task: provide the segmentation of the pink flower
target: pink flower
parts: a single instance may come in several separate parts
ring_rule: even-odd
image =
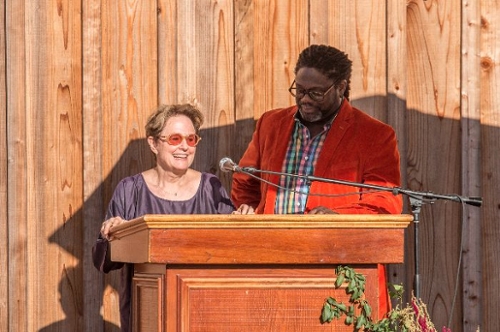
[[[416,298],[413,298],[411,304],[414,312],[417,317],[421,315],[419,315],[419,310],[418,306],[416,302]]]

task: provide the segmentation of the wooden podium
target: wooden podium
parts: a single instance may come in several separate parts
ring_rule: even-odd
[[[366,297],[374,311],[374,316],[378,316],[378,296],[379,292],[377,264],[404,263],[404,231],[413,219],[411,215],[146,215],[128,223],[118,226],[113,233],[114,239],[110,244],[112,261],[134,263],[133,294],[133,331],[190,332],[234,332],[353,331],[342,320],[322,325],[319,319],[325,298],[332,296],[347,303],[348,297],[343,288],[335,289],[335,266],[347,264],[366,276]]]

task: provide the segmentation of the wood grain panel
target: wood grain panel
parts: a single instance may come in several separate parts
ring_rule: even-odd
[[[82,207],[83,178],[82,147],[82,64],[80,3],[62,2],[57,6],[40,5],[26,7],[26,60],[29,64],[26,68],[26,115],[28,120],[24,131],[27,135],[26,148],[27,168],[31,170],[26,177],[27,220],[34,221],[27,229],[26,236],[27,317],[31,317],[26,330],[50,329],[56,327],[69,328],[81,319],[82,304],[82,272],[75,269],[82,254],[82,245],[74,240],[82,236],[81,220],[74,220],[76,211]],[[61,227],[65,228],[54,238],[58,245],[49,245],[49,238]],[[44,280],[54,280],[50,284]],[[69,284],[76,287],[64,287]]]
[[[387,121],[387,43],[387,21],[386,16],[387,6],[379,3],[367,0],[348,2],[341,8],[345,10],[345,15],[339,15],[345,17],[344,36],[347,42],[339,47],[349,55],[353,63],[353,73],[351,81],[351,96],[352,104],[367,113],[385,122]]]
[[[165,330],[163,325],[165,308],[164,300],[165,288],[165,272],[161,273],[140,273],[134,273],[132,286],[133,290],[134,305],[133,306],[133,327],[134,331],[154,331],[161,332]]]
[[[480,168],[481,174],[481,191],[484,198],[484,203],[479,215],[469,220],[470,226],[476,229],[481,228],[481,242],[476,244],[475,250],[481,249],[482,275],[481,291],[480,295],[482,300],[478,308],[473,308],[475,312],[480,311],[482,315],[481,331],[495,331],[500,329],[500,323],[494,318],[500,310],[500,257],[500,196],[499,192],[500,184],[500,159],[498,155],[498,147],[500,143],[500,112],[498,107],[500,92],[500,69],[498,65],[500,58],[500,4],[493,0],[481,0],[480,5],[481,28],[480,33],[480,51],[475,53],[480,55],[479,85],[475,87],[479,89],[481,132]],[[467,322],[468,331],[473,328],[472,323]],[[472,298],[466,302],[477,300]],[[468,292],[463,296],[469,296]],[[468,178],[468,174],[463,176]],[[464,311],[469,309],[464,307]],[[473,162],[472,158],[469,162]]]
[[[331,45],[347,53],[349,57],[353,62],[353,70],[350,85],[350,98],[353,105],[361,109],[367,113],[380,119],[386,121],[387,117],[387,86],[386,82],[387,70],[387,25],[386,16],[387,6],[386,2],[375,2],[366,0],[347,1],[343,0],[311,1],[311,40]]]
[[[232,134],[233,138],[226,155],[231,157],[235,162],[239,161],[251,139],[255,126],[254,116],[255,102],[254,94],[255,90],[254,77],[259,75],[254,60],[254,46],[255,40],[260,38],[254,27],[255,14],[254,1],[242,0],[234,0],[235,22],[235,29],[234,33],[235,43],[234,69],[235,83],[235,95],[234,130]],[[231,189],[230,185],[232,178],[232,174],[219,172],[219,177],[223,182],[226,188]]]
[[[408,185],[415,190],[443,193],[461,193],[461,154],[460,109],[460,70],[461,54],[458,41],[461,35],[454,27],[460,24],[460,4],[453,1],[432,2],[426,1],[409,1],[407,21],[408,27],[408,96],[407,100],[408,112]],[[455,308],[453,308],[454,290],[457,281],[456,277],[459,260],[462,219],[460,205],[449,202],[440,202],[433,205],[426,205],[422,207],[419,240],[421,287],[421,297],[428,305],[429,312],[438,327],[447,325],[449,318],[453,318],[452,326],[460,326],[461,308],[461,297],[457,298]]]
[[[177,68],[178,62],[177,45],[179,33],[177,26],[178,22],[177,5],[177,0],[158,0],[158,32],[157,36],[158,40],[158,90],[158,104],[174,104],[180,102],[177,100],[178,92],[178,81]]]
[[[26,96],[26,69],[27,63],[25,33],[30,28],[17,22],[24,22],[25,10],[24,3],[17,3],[7,2],[6,7],[6,27],[9,32],[6,38],[6,60],[10,69],[6,73],[6,91],[9,91],[7,102],[7,145],[8,159],[7,170],[8,174],[7,191],[7,236],[5,240],[8,245],[8,254],[9,260],[7,269],[9,280],[7,293],[2,296],[8,303],[7,312],[8,320],[3,323],[8,329],[14,332],[27,330],[28,322],[25,318],[28,310],[25,304],[27,300],[27,287],[29,280],[27,276],[27,235],[28,223],[27,212],[28,208],[27,193],[27,175],[28,169],[27,142],[29,135],[27,131]]]
[[[188,258],[200,263],[223,264],[253,264],[257,262],[283,264],[295,264],[301,262],[313,264],[334,263],[397,263],[403,261],[403,230],[386,230],[381,234],[380,230],[372,229],[315,230],[295,229],[286,231],[261,229],[211,230],[193,229],[191,230],[172,230],[159,232],[151,235],[150,248],[158,248],[158,250],[152,250],[150,254],[153,263],[159,262],[160,257],[166,259],[165,263],[180,264]],[[189,242],[189,247],[184,256],[177,252],[169,253],[172,248],[186,246]],[[233,249],[233,254],[229,258],[226,253],[228,249]],[[377,236],[377,243],[368,240]],[[161,243],[169,243],[169,247],[162,247]]]
[[[176,305],[167,305],[167,331],[220,332],[227,331],[352,331],[352,327],[345,326],[342,321],[334,321],[328,324],[321,324],[319,319],[323,302],[329,295],[346,304],[348,299],[344,288],[333,289],[335,271],[333,266],[320,269],[295,267],[231,269],[219,268],[180,269],[175,268],[167,269],[167,290],[169,302]],[[356,271],[363,274],[367,277],[366,294],[369,303],[377,303],[377,284],[376,269],[371,270],[361,267]],[[374,306],[373,316],[378,316],[378,309]],[[178,320],[169,320],[168,317],[178,317]],[[173,312],[177,305],[179,311]]]
[[[462,158],[462,194],[469,196],[481,196],[481,159],[480,154],[481,148],[480,97],[480,58],[476,56],[476,50],[480,49],[479,31],[481,22],[479,2],[462,4],[462,28],[461,92]],[[467,295],[463,297],[463,319],[465,331],[474,331],[481,323],[481,318],[482,256],[481,247],[477,245],[481,240],[481,229],[476,222],[469,222],[473,220],[479,220],[481,211],[478,207],[467,207],[464,212],[465,218],[465,224],[462,229],[464,238],[461,250],[463,254],[463,293]]]
[[[335,31],[339,31],[334,27],[334,21],[329,18],[330,12],[330,7],[335,5],[331,0],[316,0],[314,1],[310,1],[309,8],[310,13],[309,26],[309,38],[310,44],[328,44],[333,41],[334,36],[330,36],[330,34],[340,36],[340,34],[336,34]],[[337,41],[336,45],[332,44],[332,47],[339,44]]]
[[[232,174],[220,174],[216,163],[225,154],[238,161],[251,137],[256,118],[269,109],[294,104],[286,89],[293,79],[293,67],[300,51],[310,43],[327,43],[345,50],[354,61],[352,96],[354,105],[392,125],[397,132],[402,159],[403,183],[413,190],[483,196],[482,208],[465,208],[463,233],[460,205],[441,201],[422,207],[420,241],[423,297],[439,327],[453,317],[452,331],[475,331],[474,325],[481,323],[481,331],[497,331],[499,323],[493,318],[499,309],[499,213],[498,190],[500,178],[496,147],[500,141],[498,104],[499,4],[493,0],[466,1],[330,0],[225,0],[91,1],[78,2],[65,0],[27,5],[28,1],[1,2],[0,35],[0,115],[6,120],[0,124],[0,205],[0,217],[7,221],[0,225],[0,264],[6,273],[0,274],[0,331],[74,330],[115,331],[118,324],[118,270],[103,278],[90,264],[90,251],[114,187],[120,179],[150,167],[154,161],[143,140],[145,120],[158,104],[191,101],[199,104],[207,118],[194,168],[219,174],[228,189]],[[405,260],[405,267],[389,270],[396,280],[405,280],[407,292],[412,288],[413,260],[411,253]],[[457,303],[451,313],[462,234],[465,242]],[[414,238],[410,227],[406,249],[413,251]]]
[[[124,177],[138,173],[153,166],[153,157],[145,140],[144,126],[148,117],[158,106],[158,28],[157,16],[158,12],[156,1],[134,1],[101,2],[102,38],[101,54],[102,58],[101,96],[102,106],[102,175],[104,179],[102,190],[104,205],[106,207],[117,184]],[[117,271],[105,276],[103,300],[103,319],[115,325],[119,325],[118,298],[117,290],[120,284],[119,272]],[[92,221],[98,230],[104,216],[103,212],[101,219]]]
[[[157,7],[154,1],[131,1],[115,3],[111,2],[102,4],[102,27],[103,31],[102,50],[102,69],[103,145],[103,153],[107,157],[103,159],[103,170],[105,175],[110,174],[105,185],[104,200],[108,202],[117,183],[125,176],[135,174],[150,167],[153,157],[144,140],[144,126],[148,116],[158,107],[157,54]]]
[[[8,279],[9,256],[8,235],[9,226],[8,217],[8,194],[7,196],[8,188],[8,134],[7,130],[8,128],[7,121],[1,121],[0,127],[0,204],[3,208],[0,211],[0,219],[6,221],[0,224],[0,266],[4,271],[0,276],[0,330],[8,330],[9,321],[7,308],[9,307],[8,292],[9,288]],[[3,46],[0,50],[0,118],[7,120],[7,108],[8,108],[6,87],[7,83],[6,67],[7,49]],[[6,45],[6,15],[0,16],[0,45]],[[3,2],[0,3],[0,12],[5,12],[6,4]]]
[[[294,67],[301,50],[309,45],[308,1],[304,0],[294,1],[283,1],[271,0],[269,1],[255,1],[254,6],[254,113],[254,118],[258,119],[262,113],[270,109],[289,106],[295,103],[293,97],[289,94],[288,89],[294,78]]]
[[[403,232],[411,220],[411,216],[335,215],[310,215],[248,215],[244,216],[232,215],[198,215],[194,218],[186,215],[147,215],[116,227],[113,231],[114,240],[110,241],[112,261],[144,263],[181,264],[187,262],[198,264],[255,264],[259,262],[266,264],[344,264],[403,263]]]
[[[178,46],[178,102],[190,102],[198,105],[205,118],[201,135],[203,139],[198,147],[193,168],[212,173],[216,173],[218,169],[218,161],[230,151],[231,141],[227,138],[233,136],[233,128],[235,119],[234,100],[234,14],[233,1],[204,1],[185,1],[178,3],[178,29],[179,33]]]
[[[406,3],[396,0],[389,0],[387,4],[387,79],[387,123],[392,126],[396,133],[400,155],[401,175],[401,182],[403,187],[406,187],[407,179],[406,169],[407,161],[407,144],[406,117],[407,107],[406,103],[407,85],[407,74]],[[404,265],[398,264],[388,266],[388,271],[389,281],[394,284],[413,285],[413,269],[414,264],[413,253],[413,247],[414,241],[412,224],[406,231],[405,261]],[[409,214],[408,203],[408,198],[403,199],[404,204],[403,211]],[[406,292],[407,301],[409,301],[410,292]],[[412,288],[408,286],[407,289]]]
[[[102,172],[103,140],[102,131],[103,127],[102,122],[103,117],[101,99],[102,82],[101,77],[102,70],[101,47],[101,0],[90,0],[82,2],[82,18],[83,26],[82,38],[83,48],[82,52],[83,60],[83,107],[83,159],[84,167],[83,172],[84,182],[83,186],[84,204],[81,213],[83,221],[83,256],[80,262],[83,272],[83,294],[95,294],[95,296],[84,296],[83,303],[83,331],[89,331],[102,332],[104,327],[101,315],[101,308],[104,291],[104,277],[93,266],[91,254],[92,247],[95,242],[99,229],[100,222],[103,218],[105,207],[102,184],[105,176]]]

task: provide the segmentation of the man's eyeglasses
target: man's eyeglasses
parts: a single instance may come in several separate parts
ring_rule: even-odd
[[[308,90],[300,88],[298,88],[295,86],[295,79],[288,90],[292,96],[297,97],[295,98],[301,99],[307,94],[311,99],[317,102],[319,102],[323,101],[325,97],[331,90],[335,85],[335,83],[334,83],[324,92],[319,91],[315,90]]]
[[[158,136],[158,139],[169,144],[170,145],[175,145],[173,146],[179,145],[182,143],[183,139],[185,139],[188,146],[193,147],[194,147],[200,142],[201,138],[201,137],[195,134],[192,134],[184,136],[178,133],[174,133],[167,136],[161,135],[163,136]]]

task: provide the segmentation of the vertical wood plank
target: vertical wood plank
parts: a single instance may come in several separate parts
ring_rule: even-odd
[[[178,103],[177,98],[178,93],[177,88],[177,37],[179,33],[177,30],[177,0],[158,0],[158,91],[159,104],[174,104]]]
[[[401,186],[406,187],[407,180],[406,173],[407,158],[406,117],[407,69],[406,24],[406,3],[396,0],[387,0],[387,35],[386,33],[387,44],[387,123],[393,127],[397,135],[401,164]],[[391,265],[388,268],[388,272],[389,282],[396,284],[412,285],[412,274],[414,263],[412,255],[413,251],[413,229],[411,225],[405,232],[406,239],[405,240],[405,264]],[[411,213],[408,209],[408,197],[403,197],[405,213]],[[408,297],[410,287],[406,287],[407,291],[405,295]]]
[[[89,0],[82,2],[82,23],[83,31],[82,36],[83,54],[83,99],[83,172],[84,184],[83,188],[84,200],[82,211],[83,223],[83,255],[81,263],[84,271],[83,278],[84,301],[83,310],[83,331],[89,331],[102,332],[105,325],[100,313],[102,305],[104,277],[93,267],[91,251],[99,230],[99,223],[104,217],[103,184],[102,163],[103,149],[101,93],[102,89],[101,75],[102,71],[101,52],[101,0]]]
[[[255,1],[254,6],[254,37],[254,60],[254,118],[258,119],[262,113],[273,108],[285,107],[295,104],[293,97],[289,94],[288,89],[294,78],[294,67],[300,51],[309,45],[309,36],[308,5],[308,0],[288,1],[269,0],[271,1]]]
[[[229,148],[230,154],[237,163],[251,138],[256,120],[263,113],[273,108],[289,106],[295,104],[287,89],[294,78],[294,66],[300,51],[308,45],[308,1],[291,2],[287,1],[259,1],[237,0],[235,4],[235,98],[236,115],[235,139]],[[225,182],[229,183],[231,179],[230,175],[220,174]]]
[[[57,6],[41,3],[38,7],[28,6],[26,14],[27,38],[26,103],[28,119],[26,130],[29,136],[27,143],[28,168],[32,170],[27,177],[27,195],[29,228],[27,232],[28,240],[27,253],[28,299],[27,311],[28,331],[43,329],[81,329],[83,297],[81,258],[82,254],[82,215],[76,212],[82,208],[83,179],[82,158],[82,63],[80,2],[60,1]]]
[[[195,93],[197,90],[196,73],[199,69],[196,62],[196,51],[196,39],[195,14],[196,0],[190,1],[177,1],[177,29],[178,33],[177,54],[178,55],[177,70],[178,76],[176,77],[178,89],[177,103],[197,103],[197,97]]]
[[[8,234],[9,224],[7,208],[8,206],[8,197],[7,193],[8,189],[8,142],[8,125],[5,120],[0,123],[0,207],[0,219],[5,221],[0,226],[0,266],[4,272],[0,274],[0,330],[7,331],[9,322],[8,316],[9,306],[9,296],[8,298],[9,286],[8,269],[9,265]],[[7,98],[6,55],[6,48],[1,46],[0,51],[0,118],[7,119]],[[6,45],[6,15],[0,16],[0,45]],[[5,2],[0,2],[0,12],[5,12],[6,6]]]
[[[410,189],[445,194],[460,193],[461,154],[460,109],[460,43],[455,42],[460,38],[460,31],[453,28],[460,24],[460,4],[454,1],[428,1],[416,0],[408,2],[407,12],[408,40],[408,92],[407,96],[408,114],[408,184]],[[448,324],[449,317],[453,314],[452,329],[456,330],[460,325],[462,299],[458,297],[454,312],[451,312],[456,278],[459,259],[462,217],[459,204],[447,201],[439,201],[432,205],[424,205],[420,214],[419,253],[421,258],[419,262],[421,279],[421,297],[428,306],[429,312],[438,328]]]
[[[255,127],[254,114],[254,85],[255,67],[253,53],[254,55],[254,40],[259,37],[254,35],[254,18],[255,12],[254,5],[254,1],[244,0],[234,0],[235,23],[234,36],[235,41],[234,50],[234,60],[235,64],[234,68],[235,92],[234,130],[232,134],[233,139],[225,154],[238,163],[246,148],[251,139]],[[229,191],[232,178],[232,174],[219,172],[219,177]]]
[[[387,21],[386,13],[387,11],[387,3],[374,2],[367,0],[354,2],[354,6],[348,3],[347,8],[353,7],[354,11],[346,16],[352,18],[348,22],[352,28],[352,35],[347,36],[356,42],[357,52],[351,51],[354,62],[353,70],[354,78],[352,86],[353,90],[352,99],[357,99],[368,98],[368,103],[362,102],[356,103],[361,109],[387,123],[387,117],[386,113],[387,105],[386,101],[387,93]],[[382,97],[379,102],[377,97]]]
[[[27,274],[27,215],[28,203],[26,199],[27,195],[27,182],[26,178],[28,167],[28,157],[26,152],[27,138],[29,134],[26,130],[27,123],[26,112],[26,50],[25,41],[26,27],[24,23],[25,7],[23,2],[6,2],[6,29],[9,33],[6,37],[6,63],[8,69],[6,73],[6,91],[9,91],[7,101],[7,149],[8,157],[7,172],[8,176],[7,183],[7,244],[9,263],[7,268],[8,280],[8,288],[5,296],[8,305],[7,310],[8,319],[5,323],[8,331],[17,332],[27,331],[28,325],[26,304],[28,299],[27,290],[28,281]]]
[[[462,129],[462,194],[466,196],[481,196],[481,139],[481,130],[480,59],[476,54],[480,48],[480,34],[481,22],[479,2],[470,3],[463,0],[462,5],[462,32],[461,36],[462,52],[461,70],[462,83],[461,119]],[[476,331],[477,327],[481,325],[482,280],[481,245],[480,208],[468,206],[464,210],[465,216],[463,231],[463,246],[461,250],[463,254],[463,264],[462,268],[463,274],[463,331]]]
[[[144,139],[144,126],[148,116],[156,109],[158,101],[157,64],[157,6],[155,1],[133,1],[114,3],[104,3],[102,7],[102,27],[103,31],[102,50],[102,80],[103,134],[104,150],[103,169],[106,175],[112,173],[105,186],[105,200],[107,203],[118,181],[125,176],[137,173],[149,167],[153,159]]]
[[[499,196],[500,178],[500,158],[498,158],[498,147],[500,143],[500,111],[498,106],[500,94],[500,69],[498,65],[500,61],[500,4],[494,0],[480,0],[481,29],[480,48],[479,52],[480,58],[480,78],[479,87],[480,91],[481,139],[481,177],[482,194],[484,201],[481,211],[481,219],[470,220],[471,224],[478,223],[477,227],[482,227],[482,297],[481,305],[482,322],[481,331],[496,331],[500,329],[500,324],[497,318],[500,307],[500,256],[500,200]],[[474,327],[469,323],[469,327]]]
[[[37,117],[34,112],[36,108],[47,110],[47,93],[40,95],[35,93],[37,88],[42,89],[42,85],[47,84],[47,75],[34,81],[30,80],[37,74],[36,70],[41,62],[37,62],[37,58],[33,59],[36,45],[40,47],[36,52],[40,59],[47,56],[47,42],[45,34],[41,33],[46,27],[47,22],[47,9],[42,10],[38,17],[28,5],[25,13],[26,25],[26,56],[27,60],[26,73],[26,106],[25,110],[26,118],[26,126],[23,130],[27,133],[26,144],[27,168],[31,171],[26,173],[26,200],[28,207],[26,216],[28,220],[34,220],[38,217],[35,213],[42,205],[36,205],[39,194],[42,200],[46,199],[43,195],[44,190],[36,190],[38,183],[34,182],[41,177],[44,178],[43,169],[38,165],[43,165],[47,151],[43,151],[48,142],[48,134],[43,130],[45,119],[40,119],[40,122],[36,121]],[[39,238],[43,237],[44,229],[40,230],[28,222],[26,233],[26,249],[27,303],[25,316],[29,312],[32,319],[27,320],[27,330],[34,330],[41,324],[45,325],[40,320],[37,296],[44,292],[34,271],[28,268],[37,260],[37,249],[39,249]],[[31,139],[39,130],[44,132],[38,140]],[[48,277],[58,281],[61,276],[49,273]],[[48,301],[56,306],[57,300],[49,296]],[[42,217],[40,226],[44,227],[46,219]],[[48,316],[54,319],[53,312],[48,311]],[[41,153],[35,155],[34,151],[41,148]],[[60,264],[55,264],[56,270],[60,271]],[[54,201],[53,194],[49,200]],[[50,264],[51,269],[55,266]],[[46,285],[49,287],[54,285]]]
[[[309,2],[310,17],[309,22],[310,28],[309,32],[310,44],[329,44],[333,42],[333,37],[330,37],[330,34],[337,35],[333,20],[330,19],[330,6],[334,5],[331,0],[313,0]],[[330,46],[339,47],[333,44]]]
[[[102,47],[101,52],[102,75],[101,79],[102,133],[102,175],[105,179],[101,186],[105,209],[117,184],[124,177],[138,173],[153,166],[153,157],[145,142],[144,126],[149,115],[156,109],[158,102],[158,38],[157,23],[158,7],[156,1],[135,1],[103,2],[101,8]],[[119,271],[114,271],[105,276],[103,299],[103,319],[110,324],[119,325],[120,321],[118,307],[119,300],[117,290],[120,284]],[[103,220],[92,220],[94,229],[98,229]]]
[[[386,17],[387,7],[386,2],[376,2],[365,0],[348,1],[344,0],[322,0],[318,1],[311,1],[310,5],[311,11],[311,41],[315,43],[322,43],[331,45],[345,52],[353,62],[353,68],[350,86],[350,99],[352,104],[370,115],[374,116],[383,121],[387,122],[387,47],[386,43],[387,37]]]
[[[231,127],[234,123],[234,18],[233,1],[200,1],[183,1],[178,3],[179,22],[178,67],[178,83],[179,101],[196,103],[204,115],[205,121],[201,131],[203,139],[198,147],[193,168],[206,172],[216,173],[218,169],[218,162],[229,149],[231,142],[227,137],[231,137]]]

